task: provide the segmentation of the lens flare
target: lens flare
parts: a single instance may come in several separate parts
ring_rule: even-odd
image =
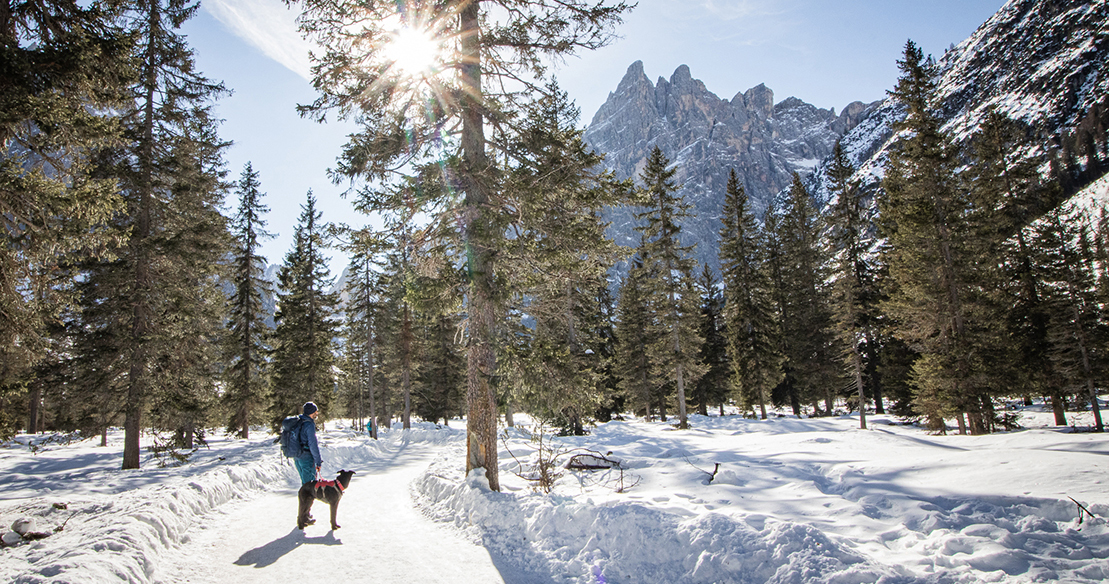
[[[404,27],[395,31],[385,50],[386,57],[393,63],[393,67],[403,74],[412,76],[426,74],[432,72],[437,64],[440,48],[436,40],[424,31]]]

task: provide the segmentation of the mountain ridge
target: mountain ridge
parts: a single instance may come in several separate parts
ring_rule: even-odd
[[[773,91],[761,83],[726,100],[717,97],[682,64],[668,80],[661,77],[653,85],[645,75],[642,61],[635,61],[594,116],[585,133],[586,142],[606,157],[604,165],[620,178],[637,177],[651,148],[658,145],[677,170],[682,193],[693,206],[695,216],[683,223],[683,243],[697,245],[696,258],[718,269],[716,240],[728,169],[735,168],[759,218],[769,202],[787,190],[794,171],[802,176],[811,194],[821,204],[830,204],[827,171],[832,148],[838,139],[857,170],[854,177],[871,196],[879,190],[896,123],[905,117],[901,108],[891,97],[868,104],[853,102],[837,115],[791,97],[775,104]],[[966,39],[949,50],[937,61],[939,106],[947,131],[957,143],[966,143],[990,108],[1024,123],[1038,133],[1041,143],[1025,153],[1030,155],[1058,145],[1061,135],[1073,130],[1091,107],[1109,93],[1109,0],[1010,0]],[[633,210],[613,208],[605,216],[612,224],[609,233],[617,242],[633,248],[638,244]]]

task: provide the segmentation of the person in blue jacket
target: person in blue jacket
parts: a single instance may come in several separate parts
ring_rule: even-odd
[[[301,455],[293,460],[303,484],[317,480],[322,464],[322,460],[316,436],[315,421],[319,416],[318,407],[312,402],[308,402],[303,405],[302,422],[298,430],[300,442],[302,446]]]

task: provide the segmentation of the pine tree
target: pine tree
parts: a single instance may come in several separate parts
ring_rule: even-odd
[[[125,430],[123,468],[140,467],[140,432],[148,426],[142,422],[152,404],[161,408],[154,425],[189,423],[187,409],[196,407],[174,398],[173,391],[192,382],[185,378],[205,370],[207,357],[176,358],[183,337],[208,352],[214,314],[202,306],[213,302],[212,291],[217,285],[208,256],[188,257],[202,246],[216,246],[214,231],[205,236],[191,231],[223,223],[214,213],[223,194],[221,151],[226,145],[217,139],[210,105],[225,89],[195,73],[191,52],[176,29],[195,12],[196,6],[157,1],[134,5],[123,19],[130,33],[139,40],[134,58],[140,79],[132,89],[133,105],[119,114],[125,128],[125,144],[110,156],[101,156],[99,171],[116,179],[128,211],[115,217],[109,227],[128,231],[128,238],[115,252],[115,258],[89,263],[82,279],[82,311],[73,363],[82,365],[81,384],[91,384],[90,370],[95,370],[102,384],[85,386],[88,406],[104,401],[122,406]],[[195,321],[177,318],[187,308],[199,316]]]
[[[709,266],[705,265],[698,283],[698,288],[702,298],[701,309],[701,332],[704,342],[700,350],[700,362],[705,372],[697,383],[691,397],[701,415],[708,416],[708,405],[719,405],[722,413],[723,407],[729,396],[732,378],[723,310],[724,300],[721,288],[715,274]]]
[[[665,372],[676,391],[680,429],[688,428],[686,408],[686,383],[694,385],[703,372],[696,355],[703,341],[698,326],[699,300],[692,275],[695,261],[690,254],[692,247],[681,245],[679,220],[689,216],[690,205],[677,194],[679,186],[672,181],[677,170],[668,168],[669,162],[657,146],[652,151],[641,174],[642,194],[645,210],[636,217],[645,223],[637,229],[643,236],[641,256],[646,270],[658,276],[643,282],[656,311],[654,326],[659,329],[655,342],[650,348],[650,355],[660,370]]]
[[[332,282],[323,252],[327,244],[325,225],[321,223],[322,214],[316,210],[314,197],[310,191],[294,232],[294,246],[288,253],[279,272],[278,305],[272,342],[271,366],[272,374],[272,397],[268,410],[270,425],[275,431],[284,417],[298,412],[301,405],[308,401],[316,402],[324,419],[328,416],[329,399],[334,387],[333,365],[335,361],[334,340],[337,325],[333,318],[338,302],[337,295],[326,290]]]
[[[364,127],[348,144],[337,174],[370,182],[395,178],[391,169],[421,168],[424,184],[418,210],[430,217],[439,232],[455,236],[460,254],[466,259],[467,339],[467,473],[480,467],[493,490],[499,490],[495,389],[492,382],[497,372],[496,347],[498,336],[498,249],[506,237],[505,225],[514,210],[502,204],[492,152],[505,153],[515,141],[514,114],[542,90],[548,59],[602,46],[609,41],[609,30],[629,8],[623,1],[608,6],[604,1],[570,0],[556,3],[528,0],[419,0],[406,3],[402,12],[394,1],[375,0],[363,3],[356,12],[327,0],[303,0],[302,30],[318,39],[325,49],[317,64],[316,86],[323,95],[304,110],[320,119],[333,110],[357,117]],[[434,73],[404,72],[389,59],[388,45],[398,23],[429,34],[444,51]],[[364,197],[362,207],[369,210],[396,210],[403,206],[400,199]],[[444,131],[459,131],[455,138],[444,140]],[[516,87],[498,94],[493,87]]]
[[[621,286],[617,306],[616,352],[615,363],[618,380],[618,388],[625,403],[631,406],[634,412],[643,414],[649,422],[652,418],[652,399],[655,394],[659,379],[653,367],[647,348],[655,344],[657,329],[653,324],[652,308],[644,290],[643,280],[650,277],[640,257],[636,255],[631,259],[628,273]]]
[[[899,66],[903,74],[891,95],[907,110],[906,119],[898,127],[903,137],[891,156],[883,183],[884,192],[879,201],[881,229],[890,242],[885,256],[891,278],[897,282],[885,306],[898,327],[897,334],[921,355],[914,365],[915,408],[928,418],[929,427],[942,432],[945,417],[956,417],[962,432],[987,433],[992,423],[992,368],[996,363],[994,337],[1004,325],[996,311],[994,293],[1000,261],[995,253],[997,242],[987,229],[998,208],[985,199],[975,201],[957,178],[958,152],[943,132],[935,107],[935,65],[925,61],[919,49],[910,40]]]
[[[1048,213],[1038,224],[1036,232],[1036,247],[1040,253],[1038,262],[1044,272],[1043,278],[1049,284],[1046,302],[1049,311],[1048,334],[1051,344],[1049,357],[1065,388],[1078,393],[1091,401],[1096,431],[1101,432],[1104,428],[1097,397],[1097,388],[1104,383],[1103,372],[1106,366],[1106,354],[1103,349],[1105,338],[1105,322],[1097,299],[1093,266],[1093,255],[1089,240],[1089,225],[1079,222],[1078,226],[1064,219],[1060,210],[1056,208]]]
[[[132,39],[115,25],[111,5],[62,1],[0,2],[0,130],[0,209],[0,357],[0,440],[13,435],[25,418],[30,432],[42,425],[43,385],[38,374],[57,375],[58,364],[66,359],[63,319],[70,317],[76,298],[74,263],[103,253],[121,234],[103,228],[112,215],[124,209],[115,178],[96,174],[96,163],[103,151],[119,145],[123,128],[116,112],[126,108],[133,70],[129,66]],[[22,402],[31,407],[21,411]]]
[[[798,176],[795,172],[777,234],[781,257],[781,275],[777,284],[781,289],[783,354],[787,361],[790,374],[802,399],[814,403],[823,397],[827,414],[833,412],[836,388],[830,381],[836,379],[841,369],[834,364],[837,352],[830,303],[830,295],[827,288],[829,259],[827,250],[821,237],[822,225],[811,198]]]
[[[832,164],[829,169],[830,191],[836,199],[831,215],[832,237],[836,259],[834,270],[833,299],[832,307],[836,324],[836,333],[842,346],[846,348],[845,361],[857,392],[860,415],[860,427],[866,430],[867,383],[866,372],[876,361],[875,311],[878,298],[870,248],[873,243],[871,239],[873,228],[864,216],[863,205],[858,186],[850,181],[854,170],[838,141],[833,150]],[[879,414],[883,410],[880,395],[874,394]]]
[[[223,404],[229,414],[226,425],[228,432],[237,432],[240,438],[248,438],[250,424],[259,422],[260,407],[267,402],[266,355],[269,348],[266,339],[268,332],[265,322],[266,315],[262,293],[272,293],[270,284],[263,276],[267,259],[259,253],[260,240],[272,237],[265,229],[266,221],[261,217],[269,210],[261,201],[264,196],[260,191],[259,175],[248,161],[237,184],[239,206],[232,223],[236,244],[232,259],[232,279],[234,291],[230,299],[229,316],[227,327],[231,334],[225,344],[226,357],[225,386]]]
[[[730,174],[723,208],[720,253],[720,257],[724,290],[724,318],[735,388],[738,400],[745,408],[758,406],[762,418],[766,420],[766,406],[770,391],[781,378],[781,358],[778,350],[780,335],[772,296],[773,290],[769,275],[768,249],[757,225],[744,189],[733,169]]]

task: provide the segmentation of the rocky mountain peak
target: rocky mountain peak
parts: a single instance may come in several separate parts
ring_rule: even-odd
[[[638,177],[651,150],[657,145],[678,170],[677,179],[687,200],[693,204],[695,217],[683,226],[687,242],[698,245],[698,259],[716,267],[716,237],[719,230],[719,218],[729,171],[734,168],[739,173],[756,212],[761,213],[772,194],[789,184],[795,171],[805,175],[830,152],[836,140],[863,115],[864,107],[848,106],[840,116],[792,97],[775,105],[773,91],[762,83],[726,101],[716,96],[683,64],[667,79],[660,77],[653,86],[647,79],[642,61],[634,62],[586,130],[585,139],[595,150],[606,155],[605,165],[622,178]],[[620,243],[634,247],[638,242],[632,211],[625,209],[612,211],[613,234]]]
[[[743,93],[743,101],[746,109],[760,115],[761,118],[765,119],[773,116],[774,102],[774,94],[772,90],[768,88],[763,84],[759,84]],[[787,98],[795,100],[797,98]]]

